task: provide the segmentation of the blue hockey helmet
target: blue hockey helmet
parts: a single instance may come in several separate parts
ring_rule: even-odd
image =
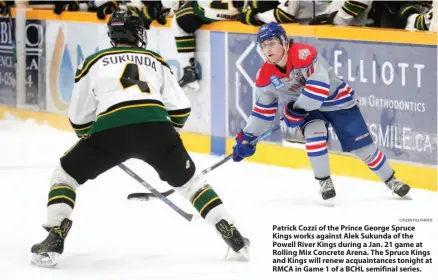
[[[272,23],[265,24],[261,26],[257,34],[257,42],[261,47],[261,45],[264,41],[269,40],[276,38],[280,39],[281,43],[286,46],[287,43],[288,45],[288,39],[285,31],[281,25],[275,22],[270,22]]]

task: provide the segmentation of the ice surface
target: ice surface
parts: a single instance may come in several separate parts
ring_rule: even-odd
[[[386,225],[399,224],[399,218],[434,218],[434,223],[416,223],[416,240],[424,242],[425,249],[432,250],[432,258],[436,258],[438,233],[437,226],[437,194],[417,189],[411,190],[412,200],[401,200],[392,195],[384,184],[342,177],[333,177],[338,196],[334,207],[321,202],[317,183],[309,171],[282,168],[245,162],[237,163],[229,162],[211,173],[208,179],[236,219],[238,229],[251,240],[251,262],[240,262],[230,253],[226,259],[227,248],[221,238],[200,218],[190,224],[161,201],[140,202],[127,200],[126,196],[131,192],[146,191],[143,187],[117,167],[79,188],[73,216],[73,226],[66,243],[66,248],[57,269],[45,269],[30,265],[30,247],[47,236],[40,225],[45,222],[47,195],[51,173],[60,156],[75,143],[77,137],[70,133],[35,124],[31,121],[5,120],[0,122],[0,223],[0,280],[30,279],[172,279],[336,279],[367,278],[381,276],[402,279],[417,277],[424,279],[436,279],[437,264],[422,265],[423,273],[372,274],[346,273],[272,273],[272,225],[301,224],[311,225],[328,224]],[[163,191],[168,189],[152,169],[142,162],[132,160],[125,163],[156,188]],[[199,171],[218,161],[219,157],[191,153]],[[169,198],[184,209],[193,212],[191,205],[174,194]]]

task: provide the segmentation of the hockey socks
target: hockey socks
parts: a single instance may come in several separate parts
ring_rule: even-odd
[[[205,187],[201,189],[196,193],[191,201],[192,204],[202,217],[207,220],[206,218],[209,213],[216,208],[224,204],[222,202],[221,200],[217,194],[211,187],[208,183]],[[223,205],[222,207],[219,208],[223,208]]]
[[[375,174],[384,182],[388,180],[392,175],[394,171],[387,160],[385,154],[378,149],[375,144],[371,144],[352,152],[361,159],[368,167],[371,171]]]

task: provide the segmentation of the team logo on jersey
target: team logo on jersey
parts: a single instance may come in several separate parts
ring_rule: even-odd
[[[301,71],[302,70],[296,69],[294,69],[294,70],[290,72],[290,78],[294,80],[295,80],[296,83],[303,84],[305,83],[305,79]]]
[[[300,59],[302,60],[306,60],[307,58],[311,53],[309,49],[300,49],[299,51],[298,49],[298,54]]]
[[[270,77],[271,84],[277,89],[282,88],[284,86],[283,82],[276,76],[274,75]]]

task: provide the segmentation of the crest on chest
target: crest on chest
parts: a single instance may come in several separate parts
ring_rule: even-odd
[[[305,85],[305,79],[303,75],[300,70],[295,69],[290,72],[288,81],[290,85],[290,86],[288,89],[289,91],[294,92],[298,90],[300,88]]]

